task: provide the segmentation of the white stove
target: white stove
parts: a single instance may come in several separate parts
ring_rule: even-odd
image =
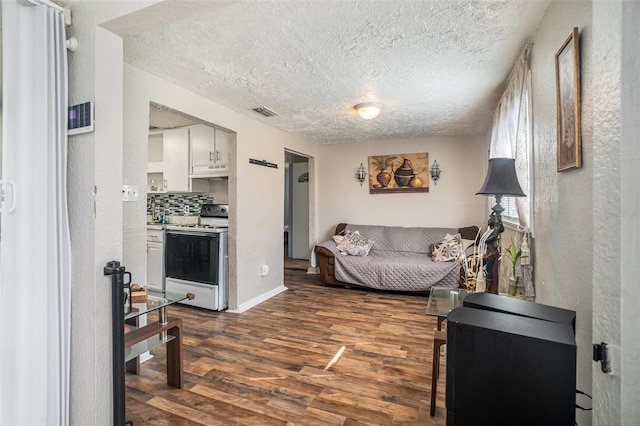
[[[193,293],[196,298],[181,303],[213,310],[222,310],[228,307],[228,205],[216,204],[203,204],[198,224],[188,225],[169,225],[166,229],[165,259],[166,271],[166,290],[171,291]]]

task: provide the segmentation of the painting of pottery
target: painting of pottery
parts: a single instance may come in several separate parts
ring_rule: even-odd
[[[369,156],[368,162],[369,189],[371,194],[413,192],[428,192],[429,183],[428,158],[428,153],[413,153],[411,154],[397,154]]]

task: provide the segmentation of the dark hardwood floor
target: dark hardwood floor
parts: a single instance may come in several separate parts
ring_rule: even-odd
[[[242,314],[220,313],[180,306],[169,307],[169,314],[183,318],[185,387],[181,390],[166,385],[164,346],[154,350],[152,359],[142,364],[140,376],[126,375],[127,419],[141,425],[445,425],[444,392],[444,357],[438,389],[436,417],[429,417],[432,348],[436,319],[424,315],[427,299],[424,295],[404,295],[325,287],[315,275],[308,275],[303,270],[285,269],[285,282],[288,290]],[[341,357],[334,359],[342,351]]]

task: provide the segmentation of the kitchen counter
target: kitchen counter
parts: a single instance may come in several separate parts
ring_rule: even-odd
[[[164,230],[166,225],[167,224],[155,223],[149,223],[148,221],[147,226],[147,230]]]

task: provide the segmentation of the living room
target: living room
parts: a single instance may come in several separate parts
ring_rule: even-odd
[[[72,2],[75,23],[68,33],[81,41],[81,48],[69,56],[70,104],[92,99],[96,106],[96,119],[110,126],[96,126],[95,132],[72,138],[69,150],[71,233],[74,245],[72,346],[79,347],[109,332],[110,312],[101,302],[111,297],[108,280],[102,276],[102,268],[107,261],[121,258],[134,275],[144,275],[144,212],[121,203],[122,183],[147,186],[141,171],[146,169],[145,147],[149,102],[156,102],[240,132],[234,147],[229,186],[229,203],[235,207],[230,222],[230,309],[241,313],[284,290],[281,241],[284,198],[282,172],[249,164],[250,157],[282,164],[285,148],[310,157],[310,245],[329,238],[337,222],[407,226],[485,226],[490,207],[488,197],[475,196],[486,173],[490,133],[489,122],[485,134],[461,136],[400,137],[341,144],[314,144],[240,113],[126,63],[123,40],[116,26],[139,21],[148,2]],[[630,354],[640,353],[632,329],[638,318],[628,294],[636,260],[630,244],[621,238],[627,232],[637,237],[637,194],[630,183],[636,178],[637,152],[629,140],[638,122],[621,123],[620,115],[637,113],[637,107],[625,98],[637,84],[637,72],[623,73],[627,57],[637,58],[629,46],[637,29],[637,6],[625,2],[551,1],[531,37],[533,160],[533,219],[535,231],[532,241],[536,302],[577,310],[576,340],[578,345],[577,388],[594,396],[594,415],[580,414],[578,424],[627,424],[638,418],[638,404],[621,396],[637,393],[638,368]],[[555,54],[575,26],[580,32],[582,167],[562,173],[556,170]],[[355,179],[356,168],[371,155],[428,152],[430,161],[437,160],[442,169],[441,179],[424,194],[373,195]],[[98,342],[85,353],[72,353],[71,393],[73,423],[109,418],[109,405],[100,399],[110,389],[109,348]],[[605,341],[619,348],[618,375],[605,375],[592,360],[592,344]],[[272,273],[261,278],[257,266],[268,264]],[[96,185],[100,195],[94,209],[92,193]],[[490,117],[496,105],[486,106]],[[511,235],[507,229],[503,237],[507,242]]]

